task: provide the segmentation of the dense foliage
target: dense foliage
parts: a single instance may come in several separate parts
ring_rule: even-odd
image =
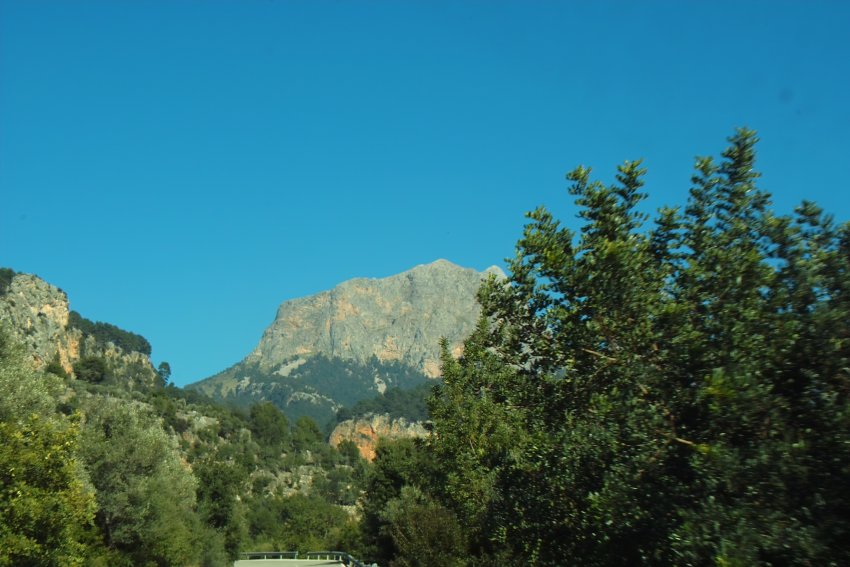
[[[94,322],[83,317],[77,311],[71,311],[69,315],[69,327],[78,329],[86,336],[92,336],[101,344],[111,343],[127,352],[138,352],[149,356],[153,350],[150,344],[143,336],[122,329],[109,323],[99,322]]]
[[[337,422],[336,413],[340,406],[349,407],[375,396],[378,382],[385,384],[389,388],[410,389],[423,384],[429,379],[420,371],[397,361],[381,361],[374,356],[365,362],[329,357],[320,354],[308,358],[292,360],[282,366],[288,367],[283,380],[278,368],[266,369],[256,362],[242,363],[224,372],[231,375],[232,381],[218,383],[214,396],[221,401],[244,407],[262,401],[269,401],[282,410],[292,422],[303,416],[309,417],[322,426],[334,426]]]
[[[82,467],[76,456],[78,425],[76,419],[69,419],[57,412],[55,398],[60,386],[54,376],[37,374],[30,368],[21,350],[12,345],[5,334],[0,333],[0,566],[26,565],[60,567],[85,564],[84,529],[91,524],[94,512],[94,500],[84,485]]]
[[[80,359],[73,364],[74,375],[78,380],[82,380],[93,383],[99,383],[105,380],[109,372],[108,367],[103,358],[94,356],[88,356]],[[56,372],[55,367],[51,367],[51,371]]]
[[[644,171],[639,162],[625,162],[610,188],[591,180],[589,168],[580,167],[568,175],[583,224],[578,234],[564,227],[543,207],[531,213],[506,281],[492,280],[479,293],[484,315],[459,361],[444,353],[444,383],[430,403],[435,434],[423,453],[437,464],[436,483],[409,480],[427,499],[398,494],[377,504],[388,523],[371,540],[391,555],[392,565],[415,564],[402,544],[411,527],[393,524],[393,516],[414,525],[420,520],[390,511],[417,501],[441,506],[445,526],[456,516],[466,543],[461,563],[559,565],[845,565],[850,563],[850,483],[850,225],[838,226],[813,204],[804,202],[792,218],[772,213],[767,195],[756,187],[754,132],[739,129],[720,161],[698,158],[689,199],[684,209],[662,208],[653,226],[640,211]],[[435,534],[434,546],[450,540],[448,534]]]
[[[163,430],[158,421],[144,406],[107,398],[98,400],[85,408],[86,421],[80,449],[80,454],[96,492],[98,506],[96,523],[102,534],[105,547],[111,552],[119,552],[123,561],[119,561],[114,553],[109,556],[108,564],[117,565],[124,562],[128,565],[142,564],[146,561],[161,565],[189,564],[198,554],[199,542],[196,535],[200,526],[195,510],[195,480],[190,470],[182,464],[173,439]]]
[[[9,268],[0,268],[0,297],[6,294],[16,273],[15,271]]]
[[[388,388],[384,393],[373,398],[359,401],[352,406],[340,409],[337,413],[336,419],[337,423],[350,419],[354,419],[371,414],[387,414],[391,418],[403,418],[410,421],[424,421],[428,419],[428,408],[427,401],[433,389],[433,383],[424,383],[410,388]]]
[[[58,362],[50,364],[51,372],[36,373],[24,351],[0,334],[0,565],[74,566],[177,565],[228,566],[239,551],[280,546],[305,552],[317,548],[356,548],[358,532],[355,520],[340,505],[354,505],[360,494],[366,468],[356,448],[343,445],[339,451],[330,446],[316,423],[303,415],[293,425],[273,404],[261,403],[244,412],[223,406],[199,394],[160,384],[103,379],[110,369],[97,358],[81,358],[75,366],[76,380],[65,374]]]

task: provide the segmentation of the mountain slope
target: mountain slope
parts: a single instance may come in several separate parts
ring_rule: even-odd
[[[132,385],[155,384],[158,378],[149,358],[150,345],[144,338],[109,324],[89,321],[69,309],[69,301],[65,292],[34,275],[19,273],[7,268],[0,268],[0,325],[25,347],[36,368],[43,369],[49,365],[69,375],[74,375],[79,369],[78,362],[97,359],[107,381]],[[143,345],[132,349],[126,345]]]
[[[482,273],[463,268],[444,260],[439,260],[384,279],[359,278],[347,281],[330,290],[307,297],[284,302],[280,307],[274,322],[265,332],[259,344],[245,361],[257,361],[262,369],[269,369],[292,357],[319,354],[364,362],[374,355],[381,361],[398,361],[417,368],[432,378],[439,374],[439,338],[445,337],[456,347],[471,332],[480,311],[474,297],[482,279]]]
[[[279,308],[275,320],[265,331],[257,347],[244,360],[219,374],[189,386],[214,397],[246,404],[261,399],[272,400],[292,417],[309,414],[323,424],[340,407],[381,393],[388,387],[411,387],[439,374],[439,340],[444,336],[455,351],[473,329],[480,312],[475,296],[481,282],[489,273],[502,274],[498,267],[482,272],[463,268],[442,259],[389,277],[380,279],[360,278],[347,281],[328,291],[284,302]]]

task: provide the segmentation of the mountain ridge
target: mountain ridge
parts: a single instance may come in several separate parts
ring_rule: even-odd
[[[259,362],[261,367],[268,368],[294,356],[319,354],[364,362],[373,354],[381,361],[400,360],[423,371],[429,378],[439,375],[438,342],[444,335],[456,349],[471,329],[479,313],[474,297],[483,274],[503,275],[495,265],[481,273],[441,259],[384,278],[358,277],[342,282],[330,290],[285,301],[278,308],[275,319],[265,331],[259,343],[246,359]],[[456,321],[432,321],[429,313],[416,308],[420,304],[441,307],[456,314]],[[352,344],[352,334],[357,324],[384,336],[378,342],[367,337],[368,343]],[[420,341],[416,335],[425,330],[412,328],[411,313],[416,317],[425,316],[433,332],[422,333]],[[300,315],[310,308],[324,310],[324,316],[320,320],[304,321]],[[433,284],[450,297],[422,298]],[[306,337],[298,331],[313,323],[314,337]],[[434,346],[423,348],[419,346],[427,340]],[[357,323],[349,326],[350,318],[357,318]],[[449,299],[462,300],[453,306]],[[452,289],[453,280],[461,289]]]
[[[318,409],[306,413],[321,423],[327,421],[341,407],[382,393],[388,387],[412,387],[440,374],[440,339],[446,337],[454,354],[459,355],[462,343],[473,330],[481,310],[476,299],[479,284],[491,274],[503,278],[501,270],[494,266],[481,272],[440,259],[384,278],[354,278],[322,292],[285,301],[278,306],[274,320],[265,330],[257,346],[241,361],[213,376],[187,386],[219,399],[246,405],[254,401],[272,400],[293,418],[292,405],[303,407],[310,400]],[[338,394],[329,388],[332,383],[349,390],[344,383],[346,374],[363,389],[355,394],[349,391],[343,402]],[[325,357],[325,361],[312,363],[317,357]]]

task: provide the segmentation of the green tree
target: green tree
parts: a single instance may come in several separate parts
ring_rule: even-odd
[[[248,536],[244,515],[238,501],[239,496],[242,492],[247,478],[245,471],[235,463],[218,458],[206,458],[197,461],[192,465],[198,483],[197,494],[201,519],[221,536],[224,542],[224,549],[230,558],[235,558],[243,541]]]
[[[369,557],[381,564],[389,564],[401,552],[391,531],[393,519],[402,517],[388,512],[389,507],[402,496],[404,486],[415,487],[421,492],[427,491],[433,484],[440,484],[441,480],[436,473],[433,460],[423,445],[410,438],[393,440],[381,439],[376,449],[376,457],[367,475],[361,523],[361,531],[363,535],[364,557]],[[402,530],[411,529],[407,524]]]
[[[141,406],[115,398],[102,398],[86,407],[86,420],[80,451],[97,494],[98,509],[95,520],[102,533],[106,549],[131,564],[180,565],[192,563],[197,557],[197,529],[199,524],[196,512],[195,480],[190,471],[181,461],[175,441],[164,432],[160,423]]]
[[[99,383],[104,381],[108,374],[108,368],[103,358],[94,356],[88,356],[81,359],[75,363],[73,367],[75,377],[79,380],[94,383]]]
[[[360,464],[362,460],[359,449],[354,441],[348,440],[343,440],[338,444],[337,449],[341,457],[346,464],[353,466]]]
[[[325,476],[314,477],[311,493],[317,495],[334,504],[350,506],[355,505],[360,493],[361,483],[357,477],[357,470],[348,466],[337,466],[325,471]]]
[[[290,444],[291,437],[288,419],[272,402],[260,402],[251,406],[250,410],[249,425],[255,440],[261,445],[277,449],[278,452]]]
[[[841,539],[849,527],[844,471],[850,470],[848,406],[850,227],[837,225],[814,206],[804,202],[794,218],[773,215],[767,195],[756,187],[754,132],[739,129],[717,165],[711,158],[698,158],[687,207],[660,210],[653,227],[644,226],[647,216],[638,211],[645,171],[637,161],[620,165],[615,183],[608,187],[590,179],[590,168],[580,167],[568,175],[583,224],[578,233],[565,228],[543,207],[531,213],[506,280],[491,279],[479,292],[484,315],[458,362],[444,353],[444,384],[430,401],[435,433],[431,445],[447,481],[437,494],[470,529],[470,556],[542,564],[624,565],[637,564],[679,565],[842,564],[850,559]]]
[[[495,549],[491,543],[491,534],[500,528],[493,524],[495,507],[500,498],[498,483],[500,473],[509,465],[512,453],[529,442],[534,423],[526,401],[515,398],[528,395],[517,387],[519,380],[515,370],[505,365],[498,356],[486,347],[491,332],[486,320],[481,319],[476,330],[465,343],[464,359],[455,361],[449,352],[447,343],[443,341],[443,382],[432,401],[431,414],[440,437],[430,439],[429,448],[443,470],[444,480],[438,487],[443,499],[449,502],[466,528],[472,555],[490,558],[495,562]]]
[[[316,445],[324,441],[324,436],[315,421],[311,418],[307,416],[301,416],[296,422],[292,434],[293,445],[297,451],[302,451],[311,449]]]
[[[398,497],[389,501],[383,512],[387,532],[397,551],[389,563],[390,567],[461,567],[466,565],[463,532],[455,514],[413,486],[403,486]]]
[[[94,497],[85,487],[83,471],[76,457],[78,430],[76,422],[56,412],[56,400],[60,384],[54,375],[36,373],[23,355],[22,350],[11,343],[4,331],[0,333],[0,566],[32,565],[49,566],[83,565],[86,552],[84,528],[91,524],[94,512]]]
[[[297,493],[288,497],[275,496],[252,500],[247,512],[250,532],[256,548],[306,551],[322,549],[350,549],[353,542],[354,522],[344,510],[317,497]]]
[[[157,375],[163,387],[167,386],[169,382],[172,372],[169,362],[162,361],[157,368]]]

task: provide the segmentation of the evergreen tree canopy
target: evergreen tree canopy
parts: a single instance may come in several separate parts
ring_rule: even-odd
[[[152,348],[148,340],[140,335],[127,331],[109,323],[92,321],[85,318],[75,311],[70,311],[68,325],[79,330],[85,335],[94,337],[99,342],[104,344],[111,343],[127,352],[138,352],[150,356]]]
[[[590,168],[579,167],[568,175],[583,225],[577,232],[566,229],[544,207],[531,212],[506,280],[491,279],[479,292],[484,314],[459,361],[444,352],[444,382],[430,402],[435,434],[430,445],[447,480],[440,497],[470,530],[469,554],[484,563],[499,558],[541,565],[837,565],[850,563],[850,483],[850,363],[850,225],[838,225],[813,204],[804,202],[792,217],[773,214],[768,195],[756,186],[755,132],[739,129],[719,161],[698,157],[686,207],[663,208],[651,226],[637,207],[643,197],[644,169],[639,161],[623,163],[611,187],[592,180]]]

